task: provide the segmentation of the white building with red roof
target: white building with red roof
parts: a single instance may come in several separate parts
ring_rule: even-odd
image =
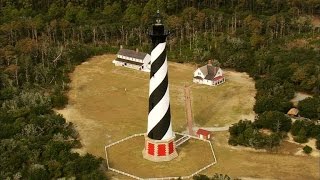
[[[202,129],[198,129],[196,133],[197,136],[201,139],[206,139],[207,140],[211,138],[211,135],[209,131]]]
[[[216,86],[221,84],[225,82],[225,78],[223,72],[223,71],[220,67],[216,67],[212,65],[210,61],[208,61],[210,62],[206,65],[199,68],[194,72],[193,81],[193,82],[201,84],[204,84],[212,86]]]

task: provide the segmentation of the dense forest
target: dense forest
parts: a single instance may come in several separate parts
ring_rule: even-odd
[[[47,179],[65,177],[75,177],[81,179],[104,179],[102,161],[90,155],[82,156],[71,152],[72,148],[80,147],[78,136],[71,123],[67,123],[63,117],[55,114],[53,109],[63,107],[68,100],[65,94],[68,90],[69,74],[75,66],[91,56],[108,52],[116,52],[120,45],[130,48],[139,48],[147,52],[150,50],[147,31],[154,19],[155,12],[159,8],[165,23],[172,32],[168,40],[169,59],[176,62],[203,64],[209,59],[217,59],[223,67],[246,72],[256,80],[257,95],[254,111],[260,115],[254,124],[241,121],[239,125],[252,128],[247,132],[258,136],[258,128],[269,128],[277,134],[264,140],[258,147],[273,146],[283,136],[282,132],[290,131],[291,126],[295,128],[292,133],[304,137],[315,137],[318,130],[308,131],[308,127],[315,127],[314,121],[292,123],[283,116],[292,106],[290,100],[296,91],[303,91],[311,94],[315,97],[308,99],[299,104],[304,116],[314,120],[320,118],[320,105],[319,101],[320,85],[320,23],[316,23],[320,15],[320,0],[171,0],[66,0],[0,0],[0,155],[0,179]],[[231,129],[231,135],[237,136],[242,133],[236,128]],[[231,143],[246,145],[246,141],[240,142],[236,137]],[[320,148],[320,136],[317,142]],[[269,120],[278,117],[277,121]]]

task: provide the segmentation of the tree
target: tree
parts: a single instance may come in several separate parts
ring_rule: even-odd
[[[305,145],[303,149],[304,153],[309,154],[312,152],[312,148],[310,146],[306,145],[306,147]]]
[[[299,102],[298,106],[299,112],[301,116],[313,119],[320,119],[320,99],[319,97],[315,97],[313,98],[309,97]]]
[[[143,26],[148,25],[154,21],[154,16],[156,13],[158,9],[163,17],[165,14],[166,5],[165,1],[159,0],[149,0],[146,4],[143,9],[141,18]]]
[[[123,20],[127,27],[131,29],[131,28],[138,27],[140,25],[141,9],[139,6],[132,3],[130,3],[124,13]]]
[[[300,143],[306,143],[308,140],[306,135],[306,131],[305,128],[301,128],[297,136],[294,137],[294,141]]]
[[[286,132],[290,131],[292,122],[290,118],[286,116],[282,113],[277,111],[267,111],[263,113],[262,113],[255,122],[255,123],[258,127],[270,129],[275,132],[285,131]]]
[[[277,96],[273,96],[263,95],[261,92],[263,91],[260,91],[260,93],[256,95],[256,102],[254,106],[254,111],[259,114],[264,112],[267,111],[277,111],[285,113],[292,107],[291,101],[290,103],[289,100]]]
[[[116,1],[111,5],[106,4],[104,8],[103,13],[106,17],[106,22],[110,23],[115,22],[112,20],[116,19],[120,19],[121,17],[121,12],[122,12],[120,3]]]
[[[316,139],[316,147],[319,151],[320,149],[320,135],[318,135]]]
[[[215,173],[215,174],[212,178],[212,180],[231,180],[231,178],[227,175]]]
[[[300,131],[301,128],[305,127],[304,121],[302,120],[296,120],[292,125],[291,129],[291,133],[293,136],[297,136]]]

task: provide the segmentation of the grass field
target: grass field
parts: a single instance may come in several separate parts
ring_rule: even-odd
[[[252,120],[254,117],[254,112],[252,111],[255,101],[254,97],[256,92],[253,81],[247,74],[230,71],[225,71],[226,78],[226,82],[222,85],[215,87],[211,87],[203,85],[193,85],[191,89],[193,102],[192,102],[195,122],[201,126],[222,126],[229,125],[242,119],[246,118]]]
[[[71,75],[71,89],[68,95],[70,99],[68,106],[64,109],[58,111],[69,121],[74,123],[79,133],[83,147],[77,152],[87,152],[105,158],[104,146],[132,134],[146,132],[147,118],[148,86],[149,74],[121,67],[114,67],[111,62],[116,55],[104,55],[93,58],[77,67]],[[184,106],[184,85],[191,85],[192,102],[195,122],[200,126],[223,126],[231,124],[242,118],[252,119],[254,115],[252,109],[254,102],[255,89],[253,80],[244,73],[226,71],[226,83],[217,87],[210,87],[192,83],[192,74],[195,67],[187,64],[169,63],[169,76],[172,118],[174,130],[180,132],[186,130],[186,124]],[[218,163],[205,172],[211,175],[217,172],[229,174],[234,177],[250,177],[276,179],[319,179],[319,159],[307,156],[295,156],[289,153],[271,153],[250,151],[242,148],[234,148],[227,145],[227,131],[213,134],[214,138],[213,144],[216,154]],[[141,155],[143,138],[135,142],[140,144],[135,147],[136,155]],[[128,178],[112,173],[108,173],[120,179]],[[201,152],[201,147],[193,150]],[[142,169],[140,173],[148,173]],[[127,160],[130,161],[130,153]]]
[[[217,132],[213,135],[214,137],[213,144],[218,163],[206,171],[204,172],[207,174],[213,174],[217,172],[228,174],[233,177],[248,177],[260,179],[302,180],[316,180],[320,179],[320,163],[319,159],[311,156],[295,156],[295,148],[299,148],[297,145],[287,142],[281,146],[277,153],[272,153],[260,151],[239,147],[232,147],[227,144],[228,132]]]
[[[211,163],[215,161],[214,160],[209,143],[199,140],[191,139],[182,145],[177,148],[179,156],[171,161],[167,162],[158,163],[143,159],[142,155],[142,151],[144,143],[144,136],[139,136],[141,137],[136,137],[119,144],[112,146],[108,149],[108,157],[110,166],[117,169],[143,178],[162,177],[175,177],[191,175],[193,173]],[[201,152],[198,150],[201,149]]]
[[[68,120],[74,122],[78,130],[84,146],[83,150],[90,152],[98,156],[104,157],[103,145],[110,143],[130,135],[146,131],[147,122],[148,92],[149,74],[131,69],[120,67],[116,67],[110,62],[115,58],[114,54],[95,57],[79,66],[77,66],[75,70],[71,75],[71,89],[68,95],[70,99],[69,104],[66,108],[59,111]],[[186,123],[184,101],[184,85],[192,85],[193,112],[196,123],[202,126],[222,126],[236,122],[243,117],[253,116],[252,107],[254,103],[254,95],[255,91],[253,82],[245,73],[237,73],[230,71],[226,72],[227,82],[221,86],[215,87],[210,87],[203,85],[192,84],[192,75],[195,67],[188,64],[169,63],[169,72],[171,111],[174,131],[180,132],[186,130]]]

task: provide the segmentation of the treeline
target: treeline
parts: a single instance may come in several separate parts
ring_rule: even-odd
[[[68,75],[73,70],[74,66],[94,55],[102,52],[102,48],[78,43],[61,43],[52,41],[41,31],[29,31],[25,29],[12,29],[12,34],[6,34],[2,28],[8,25],[6,23],[2,23],[0,34],[0,122],[0,161],[2,162],[0,166],[0,179],[54,179],[61,178],[92,179],[106,179],[105,175],[103,171],[102,160],[90,155],[81,156],[77,153],[73,153],[71,149],[81,147],[78,136],[71,123],[67,123],[64,118],[53,112],[52,108],[60,108],[64,106],[68,100],[65,93],[68,89],[69,78]],[[0,17],[1,23],[11,14],[10,13]],[[18,16],[13,18],[23,19],[21,16]],[[7,8],[1,8],[2,13]],[[14,19],[7,22],[14,22]]]
[[[78,153],[73,153],[70,149],[82,147],[78,139],[78,134],[74,129],[72,123],[67,123],[63,117],[53,112],[52,108],[56,108],[63,107],[67,102],[67,98],[64,91],[68,89],[68,75],[76,64],[95,54],[96,49],[89,46],[78,45],[66,46],[63,54],[55,61],[57,47],[48,47],[49,52],[45,55],[40,57],[35,55],[41,50],[36,48],[28,52],[20,52],[13,48],[12,56],[15,62],[1,64],[0,69],[0,152],[0,179],[55,179],[63,177],[81,179],[106,179],[103,170],[101,157],[98,159],[91,155],[80,156]],[[23,42],[33,41],[25,38]],[[27,44],[16,47],[25,48]]]
[[[302,143],[306,143],[308,140],[308,138],[316,138],[316,148],[320,150],[320,125],[316,125],[314,121],[306,120],[296,120],[293,124],[290,118],[286,116],[282,113],[277,111],[267,111],[263,113],[253,122],[249,120],[241,120],[229,128],[230,135],[228,143],[234,146],[240,145],[248,147],[252,147],[256,149],[263,149],[272,150],[278,147],[283,139],[287,137],[287,133],[290,132],[293,136],[295,142]]]
[[[91,56],[105,52],[116,52],[120,44],[130,48],[139,48],[149,53],[149,39],[147,31],[153,21],[154,14],[159,8],[165,23],[172,32],[168,40],[169,60],[184,62],[204,63],[209,59],[216,59],[225,67],[247,72],[256,79],[257,90],[255,110],[258,114],[271,111],[285,112],[292,106],[289,101],[297,90],[319,95],[320,83],[319,62],[320,28],[312,25],[312,17],[319,15],[319,1],[290,0],[286,1],[274,0],[232,0],[228,1],[210,0],[174,0],[170,1],[156,0],[143,1],[105,0],[62,0],[31,1],[27,0],[0,0],[0,137],[1,142],[0,165],[0,179],[21,177],[28,179],[37,179],[68,177],[95,179],[103,178],[101,171],[97,170],[101,161],[89,155],[82,157],[70,152],[71,148],[78,147],[79,143],[71,124],[66,123],[62,118],[54,114],[51,109],[63,107],[67,102],[66,93],[69,81],[68,75],[75,66]],[[314,101],[308,101],[300,107],[308,115]],[[319,107],[315,111],[319,117]],[[313,114],[310,118],[317,119]],[[88,166],[87,170],[81,167]]]
[[[267,111],[262,114],[253,122],[246,120],[241,120],[229,128],[230,135],[228,143],[235,146],[239,145],[256,148],[257,149],[265,149],[272,150],[276,147],[280,145],[281,140],[286,136],[286,132],[290,131],[291,125],[291,119],[285,116],[284,114],[277,111]],[[263,129],[267,129],[272,132],[264,132]]]

